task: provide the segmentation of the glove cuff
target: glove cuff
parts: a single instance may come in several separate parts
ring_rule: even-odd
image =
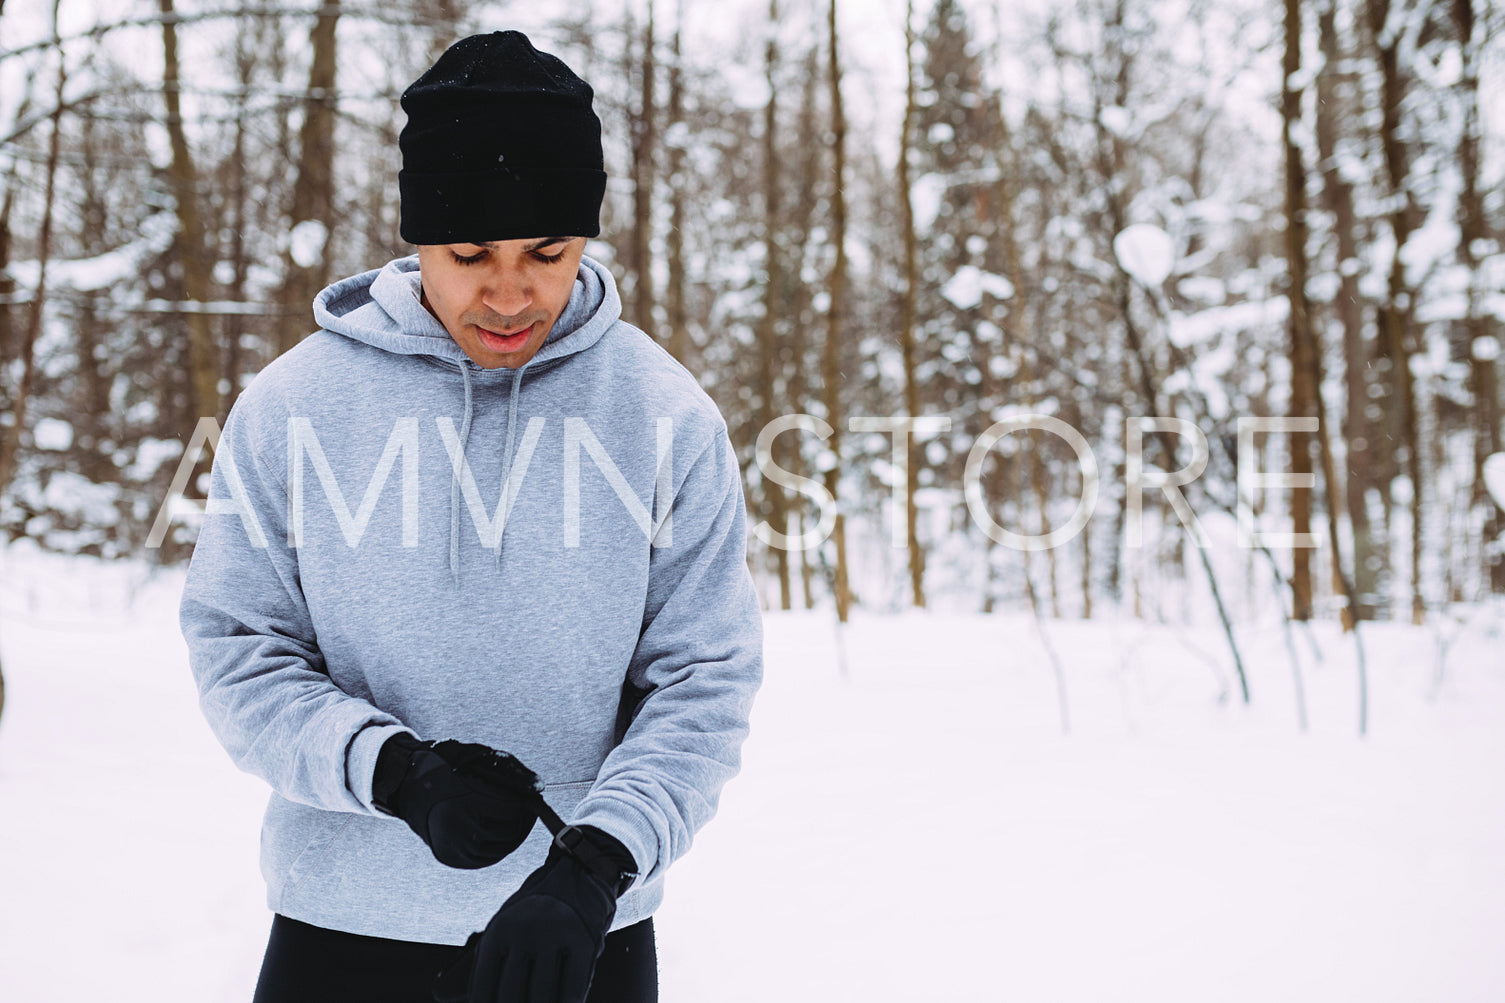
[[[432,747],[434,743],[421,741],[409,733],[400,732],[391,736],[383,745],[378,753],[372,781],[372,803],[378,810],[397,817],[401,813],[395,803],[396,796],[412,765],[415,752]]]
[[[571,857],[596,879],[615,897],[621,897],[639,876],[637,865],[629,850],[616,838],[595,826],[587,824],[579,826],[569,825],[556,833],[550,849],[550,856],[565,854]]]

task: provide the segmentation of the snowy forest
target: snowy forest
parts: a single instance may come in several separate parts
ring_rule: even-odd
[[[469,33],[519,25],[594,84],[611,173],[601,236],[587,251],[613,268],[629,319],[684,363],[722,408],[743,462],[754,568],[769,608],[902,609],[943,601],[974,612],[1024,604],[1046,617],[1091,618],[1106,607],[1162,621],[1207,614],[1226,625],[1272,607],[1289,619],[1413,621],[1505,590],[1499,327],[1505,315],[1505,111],[1499,104],[1504,12],[1489,0],[1107,0],[1012,6],[978,0],[780,0],[731,6],[687,0],[581,0],[545,14],[516,3],[77,3],[4,0],[0,20],[0,510],[6,534],[55,551],[181,564],[190,554],[207,449],[180,502],[172,488],[199,417],[223,416],[262,366],[313,330],[309,301],[328,282],[412,252],[397,239],[398,95],[448,43]],[[1247,418],[1312,418],[1253,435]],[[160,520],[171,521],[160,548],[146,545]]]
[[[609,177],[600,233],[585,250],[614,273],[625,318],[682,362],[722,411],[743,472],[748,560],[762,601],[766,668],[739,772],[655,911],[664,1000],[944,1001],[1497,1001],[1505,998],[1505,441],[1500,351],[1505,298],[1505,11],[1498,0],[648,0],[0,0],[0,806],[0,998],[40,1003],[249,1000],[273,917],[258,864],[269,782],[238,769],[206,722],[178,618],[184,579],[203,516],[217,430],[256,374],[315,330],[311,301],[325,285],[415,252],[399,239],[400,94],[450,43],[469,34],[517,27],[593,85]],[[90,964],[77,963],[82,904],[88,916]],[[511,658],[503,626],[485,639]]]

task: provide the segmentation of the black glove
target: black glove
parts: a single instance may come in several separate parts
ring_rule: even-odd
[[[563,849],[557,836],[544,864],[527,877],[517,892],[510,896],[484,930],[471,935],[458,959],[438,976],[433,987],[434,998],[441,1003],[584,1003],[615,912],[617,898],[636,876],[636,863],[621,842],[594,826],[567,827],[562,833],[573,849]]]
[[[454,741],[422,742],[404,732],[390,737],[380,750],[373,779],[373,802],[379,810],[402,818],[430,848],[438,861],[454,868],[473,869],[494,865],[523,844],[539,816],[541,783],[538,777],[515,757],[484,745]]]

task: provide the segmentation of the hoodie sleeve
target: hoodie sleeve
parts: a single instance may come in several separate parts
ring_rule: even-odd
[[[379,815],[371,803],[371,783],[377,752],[388,737],[406,729],[397,718],[337,687],[328,674],[301,588],[296,551],[286,545],[287,494],[250,434],[248,392],[231,412],[215,453],[206,512],[191,561],[180,605],[180,621],[202,710],[212,730],[239,769],[261,777],[283,798],[327,810]]]
[[[622,840],[638,863],[639,884],[655,879],[690,848],[694,834],[714,815],[722,786],[740,770],[740,749],[748,733],[751,705],[763,675],[761,612],[746,557],[745,510],[740,470],[723,424],[692,465],[675,498],[672,510],[672,544],[652,547],[646,602],[639,641],[628,669],[630,683],[646,691],[620,744],[608,754],[591,791],[580,803],[572,822],[595,825]]]

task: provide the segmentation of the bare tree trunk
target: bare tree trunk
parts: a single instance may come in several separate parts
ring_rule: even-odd
[[[674,141],[669,144],[668,178],[671,196],[671,217],[668,238],[668,274],[667,307],[669,330],[668,351],[682,363],[689,366],[691,349],[686,302],[686,274],[683,233],[685,224],[684,159],[681,29],[683,21],[683,0],[679,1],[676,14],[676,26],[672,44],[673,62],[669,70],[668,129]]]
[[[238,302],[245,301],[250,262],[246,247],[247,211],[247,189],[244,157],[248,98],[250,94],[256,60],[251,45],[247,42],[248,31],[242,29],[237,36],[237,77],[240,88],[237,105],[229,197],[232,205],[230,260],[234,271],[228,299]],[[224,379],[228,386],[227,398],[224,402],[224,411],[227,415],[239,396],[242,352],[241,342],[245,332],[245,315],[232,314],[227,319]]]
[[[101,484],[119,479],[119,469],[101,443],[111,440],[118,441],[110,426],[119,417],[110,409],[109,398],[112,375],[107,353],[101,350],[102,330],[93,301],[87,299],[75,304],[77,321],[73,324],[78,389],[67,404],[75,430],[74,443],[80,452],[78,471],[91,481]],[[80,257],[91,257],[109,250],[102,242],[109,220],[103,176],[100,171],[101,152],[96,133],[97,120],[91,116],[81,116],[77,151],[83,168],[77,174],[78,196],[77,211]],[[86,545],[85,553],[91,548],[98,552],[99,544]]]
[[[1092,566],[1091,529],[1090,524],[1084,530],[1080,537],[1082,546],[1081,587],[1084,619],[1091,619],[1093,614],[1092,599],[1092,579],[1091,572]]]
[[[8,179],[4,200],[0,205],[0,301],[12,294],[15,285],[6,272],[9,264],[11,241],[10,219],[14,201],[15,177]],[[7,357],[11,347],[11,309],[8,302],[0,302],[0,357]],[[9,430],[0,427],[0,493],[4,490],[7,480],[4,473],[11,461],[7,457],[11,435]],[[5,688],[2,662],[0,662],[0,718],[4,718]],[[54,133],[57,124],[54,120]]]
[[[641,72],[641,104],[632,124],[633,231],[632,238],[632,265],[634,280],[632,300],[633,324],[652,337],[653,327],[654,288],[651,267],[651,204],[654,182],[653,162],[656,138],[655,76],[655,26],[653,1],[649,0]]]
[[[903,296],[900,334],[906,413],[917,418],[921,410],[918,383],[915,372],[916,362],[915,334],[918,283],[917,244],[913,206],[910,155],[914,119],[918,110],[913,52],[915,41],[913,26],[913,0],[906,5],[905,34],[906,58],[906,103],[901,127],[898,172],[904,242],[905,283]],[[926,604],[923,582],[926,555],[918,537],[918,515],[915,497],[918,491],[919,451],[915,435],[906,438],[908,455],[906,497],[907,542],[913,603],[916,608],[924,608]]]
[[[1425,603],[1421,588],[1423,491],[1414,388],[1409,365],[1410,349],[1407,336],[1414,298],[1406,283],[1403,251],[1416,224],[1417,210],[1408,186],[1408,154],[1400,134],[1401,107],[1408,85],[1400,66],[1400,40],[1386,32],[1391,0],[1368,0],[1368,15],[1382,77],[1380,134],[1392,207],[1388,217],[1394,238],[1394,249],[1380,325],[1383,357],[1387,360],[1390,389],[1388,431],[1404,456],[1405,469],[1410,482],[1412,620],[1419,625],[1424,619]]]
[[[764,172],[764,264],[765,278],[763,311],[757,330],[759,361],[760,428],[773,422],[777,412],[775,397],[775,368],[778,364],[778,314],[785,297],[782,254],[779,244],[780,217],[777,97],[777,30],[779,14],[777,0],[770,0],[768,28],[765,49],[765,73],[769,92],[764,111],[763,162]],[[768,477],[762,481],[762,497],[767,521],[781,533],[788,533],[787,504],[782,486]],[[780,584],[781,610],[792,609],[789,551],[783,547],[774,547],[773,552],[776,573]]]
[[[1045,439],[1045,433],[1030,434],[1031,442],[1028,460],[1028,479],[1035,498],[1038,532],[1042,537],[1050,532],[1048,517],[1048,474],[1043,451]],[[1051,602],[1051,614],[1054,619],[1060,619],[1061,614],[1057,576],[1058,570],[1054,555],[1054,548],[1047,548],[1046,552]]]
[[[1342,54],[1337,31],[1334,0],[1323,0],[1318,16],[1322,66],[1317,75],[1316,135],[1323,179],[1323,204],[1335,232],[1339,286],[1334,306],[1343,332],[1344,381],[1346,404],[1343,423],[1347,473],[1344,495],[1354,550],[1354,617],[1360,621],[1374,618],[1372,598],[1378,591],[1379,569],[1385,559],[1384,548],[1377,547],[1368,512],[1367,497],[1374,484],[1373,451],[1377,443],[1365,411],[1370,401],[1369,350],[1364,333],[1358,278],[1358,250],[1352,185],[1342,176],[1337,155],[1338,128],[1346,105],[1337,94]]]
[[[1480,64],[1483,41],[1471,0],[1452,0],[1452,12],[1463,54],[1463,72],[1459,87],[1463,105],[1464,119],[1458,154],[1463,187],[1459,197],[1460,228],[1459,257],[1471,276],[1468,314],[1465,322],[1471,348],[1490,336],[1499,337],[1498,322],[1479,307],[1482,281],[1477,247],[1491,236],[1479,182],[1481,127],[1478,96]],[[1486,458],[1503,450],[1496,358],[1487,352],[1470,350],[1470,379],[1473,407],[1474,466],[1470,505],[1482,520],[1482,574],[1491,592],[1505,594],[1505,555],[1487,545],[1505,533],[1498,507],[1492,503],[1484,488],[1483,466]]]
[[[200,209],[199,179],[186,137],[181,111],[179,62],[173,0],[159,0],[164,46],[164,99],[172,157],[169,174],[173,189],[179,229],[176,251],[181,269],[184,299],[190,302],[207,302],[210,298],[209,254]],[[189,332],[194,412],[198,416],[219,415],[219,359],[209,315],[202,311],[191,311],[185,317]]]
[[[17,183],[13,165],[11,174],[8,178],[3,203],[0,203],[0,359],[23,358],[23,374],[26,354],[13,344],[14,336],[11,297],[15,294],[16,282],[8,273],[12,240],[10,223]],[[0,425],[0,493],[9,481],[5,473],[12,461],[12,436],[19,437],[19,424],[8,426]],[[0,406],[11,412],[12,420],[16,418],[13,403],[5,387],[0,382]]]
[[[21,424],[26,416],[26,399],[29,395],[36,352],[36,333],[27,337],[21,372],[21,388],[17,395],[17,406],[11,411],[16,423],[8,429],[0,427],[0,493],[11,483],[11,468],[21,440]],[[54,176],[57,171],[57,152],[60,146],[57,131],[63,103],[63,81],[67,80],[61,47],[57,53],[57,91],[53,114],[53,135],[48,146],[47,169],[47,204],[43,240],[50,239]],[[15,177],[5,189],[5,205],[0,205],[0,297],[11,294],[16,285],[6,273],[6,265],[11,264],[11,209],[15,204]],[[11,349],[11,303],[0,303],[0,353]],[[38,301],[42,301],[42,282],[47,276],[47,255],[37,255],[41,271],[38,282]],[[0,663],[0,717],[5,717],[5,667]],[[60,0],[53,0],[53,38],[57,37],[57,6]],[[5,0],[0,0],[0,15],[5,11]]]
[[[28,407],[35,375],[35,347],[43,326],[47,276],[53,232],[53,209],[60,152],[60,125],[67,74],[64,50],[58,45],[58,67],[47,158],[43,216],[38,239],[38,279],[29,307],[20,347],[22,370],[19,385],[12,406],[13,423],[0,435],[0,493],[5,490],[15,473],[21,437],[26,425]],[[54,0],[52,15],[52,37],[58,38],[58,11],[61,0]]]
[[[842,329],[846,293],[847,261],[845,242],[847,234],[847,209],[844,188],[846,132],[847,125],[843,111],[837,21],[837,0],[828,0],[828,83],[830,91],[834,182],[831,199],[832,237],[835,258],[830,279],[827,333],[822,358],[822,373],[826,418],[833,431],[827,444],[835,460],[825,473],[824,482],[826,489],[839,506],[842,424],[840,385],[843,375],[841,367]],[[839,623],[846,623],[853,598],[849,589],[844,516],[838,509],[833,531],[836,553],[833,575],[833,591]]]
[[[1029,284],[1023,268],[1019,234],[1017,229],[1013,155],[1007,122],[999,105],[995,117],[997,168],[997,178],[991,186],[993,199],[996,203],[994,229],[997,240],[990,242],[990,268],[996,267],[992,262],[992,246],[998,246],[1002,253],[1002,268],[1014,291],[999,325],[1007,340],[1000,350],[1017,352],[1020,361],[1018,383],[1025,387],[1024,404],[1032,412],[1036,406],[1034,391],[1038,375],[1026,320],[1030,306]],[[1045,435],[1030,435],[1027,478],[1036,503],[1039,534],[1049,533],[1047,514],[1050,480],[1042,449]],[[1045,550],[1052,616],[1059,619],[1061,614],[1057,551],[1052,547]],[[991,359],[978,360],[983,373],[984,398],[991,407],[1002,401],[991,373]],[[1004,497],[1002,464],[995,464],[983,476],[987,497]],[[1031,573],[1026,570],[1028,584],[1033,588]],[[1090,599],[1084,599],[1085,604],[1090,614]]]
[[[820,50],[816,40],[806,54],[803,91],[798,121],[798,148],[800,152],[800,180],[792,229],[799,242],[795,265],[787,279],[792,285],[792,327],[789,338],[790,359],[788,402],[794,413],[806,413],[810,393],[805,362],[808,348],[807,332],[813,325],[813,291],[804,276],[806,259],[813,242],[809,236],[814,227],[822,162],[818,108]],[[798,552],[805,610],[813,609],[815,604],[814,576],[815,570],[809,551],[803,549]],[[781,467],[792,470],[797,446],[782,437],[774,443]],[[791,505],[803,529],[804,517]],[[781,442],[787,442],[782,453],[777,451]]]
[[[1309,402],[1318,421],[1317,436],[1326,490],[1328,543],[1332,554],[1333,576],[1346,601],[1342,617],[1345,630],[1354,630],[1358,656],[1359,734],[1365,734],[1367,726],[1367,675],[1364,652],[1353,613],[1355,596],[1343,564],[1337,521],[1337,485],[1326,426],[1325,406],[1320,393],[1322,378],[1322,352],[1311,323],[1307,294],[1306,219],[1306,167],[1295,135],[1300,119],[1301,92],[1291,86],[1300,74],[1301,0],[1285,0],[1285,48],[1282,91],[1283,140],[1285,157],[1287,223],[1285,237],[1289,276],[1290,328],[1292,343],[1292,384],[1300,374],[1313,394]]]
[[[18,180],[13,163],[6,181],[5,197],[0,206],[0,358],[13,358],[12,310],[8,299],[14,292],[16,284],[6,271],[9,265],[12,236],[10,222]],[[12,411],[12,417],[18,424],[8,428],[0,425],[0,494],[8,482],[4,472],[12,461],[7,459],[13,449],[11,436],[18,433],[20,416],[15,414],[9,399],[0,398],[0,403]],[[16,114],[18,119],[25,116],[29,103],[31,80],[27,81],[27,90],[23,96]],[[5,693],[3,666],[0,666],[0,717],[3,717]],[[4,392],[3,384],[0,384],[0,395]],[[54,119],[54,133],[58,124]]]
[[[1300,69],[1300,0],[1285,0],[1286,43],[1283,52],[1281,104],[1286,167],[1286,219],[1285,238],[1289,275],[1288,348],[1292,362],[1288,414],[1296,419],[1313,415],[1318,388],[1312,385],[1310,366],[1299,364],[1312,335],[1306,296],[1305,214],[1304,173],[1293,133],[1301,118],[1301,92],[1290,87]],[[1311,548],[1292,547],[1292,619],[1303,621],[1312,619],[1313,595],[1311,572]],[[1288,437],[1291,475],[1305,480],[1313,473],[1310,436],[1306,432],[1292,431]],[[1308,490],[1293,489],[1290,496],[1294,535],[1309,536],[1311,531],[1312,497]]]
[[[327,250],[334,223],[334,134],[337,98],[337,28],[341,10],[338,0],[324,0],[309,36],[312,53],[308,86],[304,100],[304,116],[300,131],[298,168],[289,215],[292,237],[301,232],[301,239],[308,247],[291,243],[284,261],[284,280],[278,297],[284,311],[278,323],[278,349],[280,354],[298,344],[311,328],[310,304],[329,279],[329,264]]]
[[[169,173],[174,195],[179,230],[176,249],[182,275],[184,300],[202,303],[210,300],[209,262],[214,259],[208,250],[200,209],[199,179],[186,138],[181,112],[179,61],[173,0],[159,0],[164,48],[164,71],[163,88],[172,158]],[[220,360],[208,313],[193,310],[184,316],[189,329],[194,415],[201,416],[218,416]]]

